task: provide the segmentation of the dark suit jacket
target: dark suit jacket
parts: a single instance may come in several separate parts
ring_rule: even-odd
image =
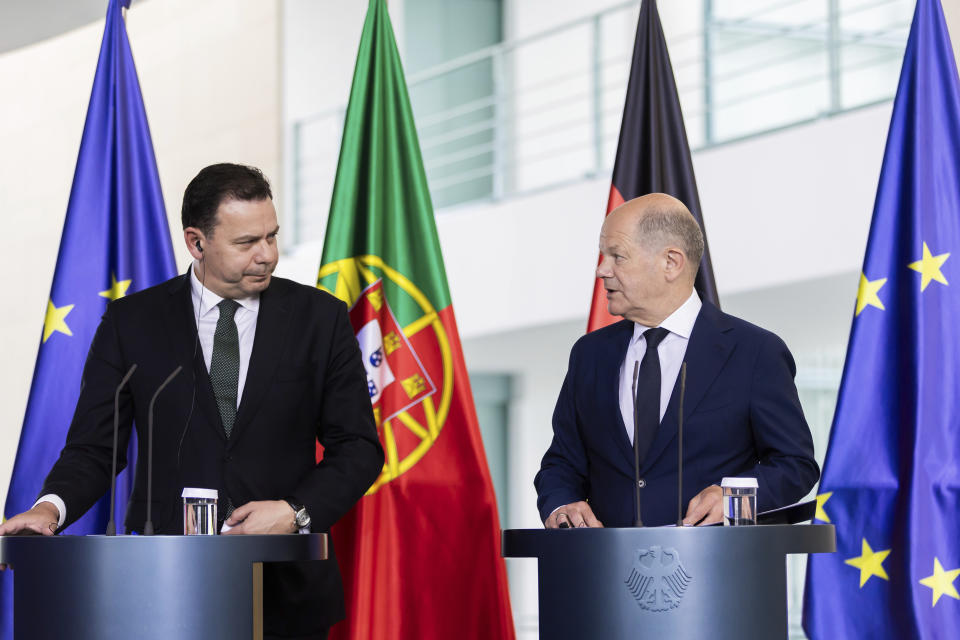
[[[188,274],[109,304],[94,338],[84,370],[80,396],[64,449],[40,492],[57,494],[66,501],[68,524],[82,515],[109,488],[114,388],[133,363],[139,366],[121,397],[120,452],[125,451],[133,422],[138,434],[138,465],[125,528],[140,532],[146,517],[146,449],[149,399],[160,384],[180,364],[185,369],[160,395],[155,406],[152,516],[157,534],[183,533],[182,487],[217,488],[238,506],[249,501],[291,498],[305,505],[312,518],[312,532],[324,532],[360,498],[382,470],[383,454],[378,438],[359,349],[343,303],[316,289],[276,277],[261,295],[254,343],[247,375],[231,438],[226,439],[199,345]],[[306,634],[343,618],[343,593],[335,560],[331,562],[275,565],[264,570],[266,632],[283,635]],[[315,443],[318,438],[325,448],[323,462],[315,463]]]
[[[762,511],[800,500],[819,478],[810,432],[803,416],[794,382],[795,364],[785,344],[776,335],[725,313],[705,301],[692,330],[685,357],[687,367],[683,443],[684,452],[683,507],[700,491],[729,475],[758,478],[758,509]],[[569,367],[553,416],[554,437],[535,480],[541,517],[545,520],[558,506],[586,499],[604,526],[632,526],[636,519],[634,491],[634,455],[619,408],[619,372],[635,323],[625,320],[583,336],[572,348]],[[663,525],[677,520],[677,447],[678,383],[654,439],[639,471],[646,485],[642,490],[642,520],[647,525]]]

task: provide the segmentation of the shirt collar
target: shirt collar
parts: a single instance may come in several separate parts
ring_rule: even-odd
[[[684,339],[689,339],[691,333],[702,305],[702,303],[695,289],[686,301],[663,321],[659,326],[666,329],[671,333],[679,336]],[[630,344],[635,344],[650,327],[635,323],[633,337]]]
[[[198,316],[203,317],[221,302],[224,298],[220,296],[204,286],[197,277],[194,265],[190,267],[191,286],[191,295],[195,311],[199,307],[199,311]],[[258,311],[259,305],[259,295],[234,300],[243,308],[254,312]]]

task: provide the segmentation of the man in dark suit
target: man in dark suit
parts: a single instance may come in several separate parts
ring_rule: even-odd
[[[700,302],[693,285],[704,247],[700,227],[682,202],[664,194],[652,194],[627,202],[607,216],[600,234],[601,261],[596,276],[604,281],[610,314],[624,316],[623,321],[583,336],[572,348],[569,367],[553,416],[554,437],[535,480],[540,514],[547,527],[633,526],[637,519],[634,486],[634,410],[640,454],[641,515],[644,525],[664,525],[677,520],[678,375],[683,362],[687,362],[683,441],[684,524],[709,524],[722,520],[721,479],[726,476],[756,477],[759,483],[758,509],[762,511],[798,501],[811,489],[820,474],[794,382],[795,364],[785,344],[776,335],[720,311],[708,302]]]
[[[360,498],[381,472],[383,461],[359,349],[343,303],[311,287],[271,276],[278,259],[277,241],[278,225],[269,184],[256,168],[221,163],[203,169],[186,188],[182,213],[185,240],[195,261],[187,274],[111,303],[102,318],[85,365],[81,393],[63,452],[47,478],[35,507],[0,526],[0,535],[30,530],[49,535],[76,520],[104,494],[110,484],[113,391],[132,364],[139,365],[121,399],[121,452],[125,450],[133,422],[138,430],[139,460],[145,461],[149,398],[179,364],[185,369],[159,396],[155,408],[152,518],[158,534],[183,534],[182,488],[189,487],[218,488],[221,518],[225,518],[231,534],[281,534],[307,530],[324,533]],[[268,637],[319,638],[344,614],[343,591],[335,561],[264,566],[265,627]],[[146,465],[139,465],[125,527],[141,533],[146,517]],[[322,463],[315,462],[317,439],[325,447]]]

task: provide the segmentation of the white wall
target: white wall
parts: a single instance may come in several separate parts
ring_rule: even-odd
[[[179,212],[182,192],[190,178],[205,165],[225,160],[256,164],[279,185],[281,181],[279,0],[207,0],[167,0],[135,4],[127,13],[128,31],[143,93],[179,267],[185,269],[188,261],[179,230]],[[18,441],[69,194],[104,25],[102,20],[63,35],[0,55],[0,87],[4,87],[4,100],[0,101],[0,207],[8,234],[5,257],[11,267],[0,309],[0,351],[4,360],[0,381],[0,502],[4,501]]]

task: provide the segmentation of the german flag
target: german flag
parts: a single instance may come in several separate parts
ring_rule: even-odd
[[[695,285],[700,298],[719,304],[688,142],[674,76],[655,0],[644,0],[640,11],[625,104],[606,214],[628,200],[650,193],[661,192],[674,196],[683,202],[696,218],[704,232],[705,248]],[[609,314],[602,281],[596,280],[588,323],[588,332],[611,324],[619,319]]]

